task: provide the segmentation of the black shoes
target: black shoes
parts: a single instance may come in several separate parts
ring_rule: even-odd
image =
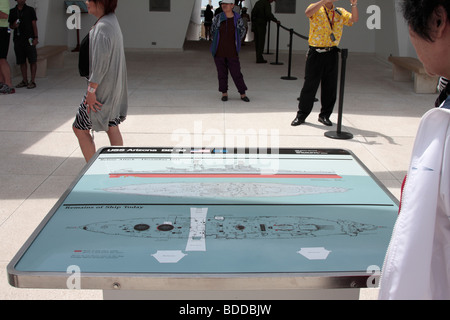
[[[305,119],[302,119],[297,116],[291,123],[291,126],[298,126],[304,123],[305,123]],[[333,125],[331,121],[328,118],[320,117],[318,119],[319,123],[320,122],[326,126],[331,126]]]
[[[241,96],[241,100],[245,102],[250,102],[250,99],[246,96],[242,97]],[[224,102],[228,101],[228,97],[227,95],[223,95],[221,99]]]
[[[291,122],[291,126],[298,126],[306,122],[305,121],[304,119],[301,119],[297,117]]]
[[[320,122],[326,126],[332,126],[332,122],[327,118],[323,117],[319,117],[318,120]]]

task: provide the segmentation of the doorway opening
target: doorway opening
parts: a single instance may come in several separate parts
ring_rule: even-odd
[[[213,12],[216,14],[217,10],[221,11],[220,10],[220,8],[219,4],[220,0],[201,0],[201,30],[200,39],[206,39],[205,29],[204,24],[205,20],[204,13],[206,9],[207,5],[210,5]],[[241,15],[244,11],[248,13],[250,15],[251,0],[238,0],[236,1],[235,2],[235,8],[234,10]],[[249,30],[248,29],[246,41],[251,41],[249,40],[248,39],[248,35],[251,31]],[[251,21],[246,21],[250,24],[249,28],[251,28]]]
[[[210,37],[206,37],[205,20],[205,12],[207,5],[211,6],[211,10],[213,11],[214,15],[220,12],[221,9],[219,5],[220,0],[195,0],[193,9],[188,29],[186,36],[184,48],[195,46],[203,42],[207,43]],[[241,14],[245,11],[250,15],[251,10],[252,6],[252,0],[237,0],[234,10],[240,14]],[[251,31],[251,22],[249,17],[247,24],[247,34],[244,42],[249,42],[253,41],[253,34]]]

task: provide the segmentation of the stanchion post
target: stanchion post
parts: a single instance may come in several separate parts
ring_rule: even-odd
[[[270,44],[271,28],[271,21],[268,21],[267,30],[267,46],[266,53],[264,53],[269,55],[272,54],[269,50],[270,50]]]
[[[281,27],[279,23],[277,25],[277,35],[276,52],[276,61],[271,63],[271,65],[283,65],[283,63],[281,62],[279,62],[279,47],[280,31],[280,27]]]
[[[331,131],[325,132],[324,136],[334,139],[352,139],[354,136],[350,133],[341,131],[342,122],[343,108],[344,93],[345,89],[346,66],[346,62],[348,55],[348,49],[341,49],[341,71],[340,84],[339,105],[337,131]]]
[[[284,77],[281,77],[281,79],[286,80],[294,80],[298,79],[295,77],[291,77],[291,73],[292,57],[293,38],[293,32],[294,34],[293,28],[289,29],[290,35],[289,51],[289,55],[288,72],[288,76]]]

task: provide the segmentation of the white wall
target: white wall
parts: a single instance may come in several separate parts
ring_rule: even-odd
[[[116,12],[123,34],[125,47],[129,49],[172,49],[181,50],[183,45],[195,0],[171,0],[171,12],[149,12],[149,0],[119,0]],[[68,37],[69,47],[76,46],[76,34],[75,30],[68,31],[64,26],[64,30],[56,29],[52,29],[55,34],[51,38],[57,38],[61,42],[60,37]],[[81,39],[88,33],[91,27],[95,23],[96,18],[87,14],[82,14],[82,18],[80,34]],[[62,0],[45,0],[50,1],[65,2]],[[53,21],[48,24],[54,25]],[[53,10],[58,10],[54,7]],[[64,17],[67,19],[68,15]]]
[[[171,0],[171,12],[149,12],[149,0],[119,0],[116,12],[118,18],[124,35],[124,43],[127,48],[182,49],[193,7],[195,0]],[[66,23],[69,16],[66,12],[64,0],[28,0],[27,4],[36,8],[38,19],[38,25],[40,46],[47,45],[67,45],[71,48],[76,47],[76,30],[67,30]],[[87,14],[82,14],[80,36],[81,39],[89,32],[90,28],[95,22],[96,18]],[[17,4],[14,0],[10,0],[11,9]],[[12,45],[10,55],[14,56]],[[156,45],[151,44],[156,42]]]
[[[149,12],[149,0],[123,0],[119,2],[119,6],[116,13],[120,23],[124,37],[124,43],[127,48],[177,49],[182,49],[189,23],[195,0],[171,0],[171,12]]]
[[[149,12],[149,0],[120,0],[116,13],[122,28],[126,48],[161,49],[182,50],[183,45],[190,22],[196,0],[171,0],[171,12]],[[400,0],[365,0],[358,3],[360,15],[360,21],[352,27],[345,27],[341,48],[348,48],[350,52],[359,52],[374,53],[384,58],[391,54],[396,55],[415,56],[415,52],[410,42],[407,28],[396,5]],[[40,45],[53,45],[62,44],[72,48],[76,45],[76,30],[67,30],[66,21],[69,16],[65,11],[64,0],[28,0],[27,4],[37,8]],[[304,13],[307,6],[315,0],[296,0],[296,14],[275,14],[275,4],[273,4],[273,12],[285,27],[290,28],[303,35],[308,36],[309,30],[309,23]],[[375,4],[381,8],[381,30],[368,30],[366,23],[370,15],[366,12],[368,6]],[[83,13],[80,33],[81,39],[95,22],[95,17]],[[289,32],[281,28],[280,33],[280,50],[288,51]],[[307,49],[307,41],[294,36],[293,50],[302,51]],[[276,25],[271,23],[271,48],[274,49],[276,44]],[[340,0],[336,4],[350,10],[349,0]],[[13,63],[15,59],[12,44],[8,60]],[[252,7],[257,0],[247,0],[246,4],[250,12]],[[14,0],[10,0],[11,8],[17,4]]]
[[[375,53],[381,57],[386,58],[390,55],[396,56],[399,55],[399,51],[398,38],[399,34],[396,32],[397,24],[398,17],[396,13],[396,9],[395,0],[385,1],[387,0],[378,0],[373,3],[381,8],[381,29],[375,31]],[[361,21],[365,24],[366,24],[366,21]]]
[[[402,56],[417,57],[417,55],[409,37],[409,33],[407,24],[404,19],[399,6],[401,0],[395,0],[395,7],[397,19],[397,23],[396,25],[398,41],[399,49],[399,55]]]
[[[197,41],[200,39],[202,27],[201,16],[202,0],[195,0],[189,23],[188,29],[186,33],[186,40],[190,40]]]

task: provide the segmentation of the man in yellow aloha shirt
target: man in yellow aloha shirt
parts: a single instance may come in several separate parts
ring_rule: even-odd
[[[310,22],[309,43],[310,47],[307,56],[305,72],[305,81],[301,92],[296,119],[292,120],[291,126],[297,126],[303,124],[312,110],[315,98],[319,86],[321,83],[321,102],[322,106],[318,121],[327,126],[333,126],[329,118],[333,111],[337,96],[337,92],[339,57],[337,48],[341,39],[344,25],[348,26],[352,26],[359,18],[357,6],[357,0],[350,0],[351,8],[351,13],[343,8],[336,8],[333,3],[339,0],[322,0],[312,4],[306,9],[305,13]]]

